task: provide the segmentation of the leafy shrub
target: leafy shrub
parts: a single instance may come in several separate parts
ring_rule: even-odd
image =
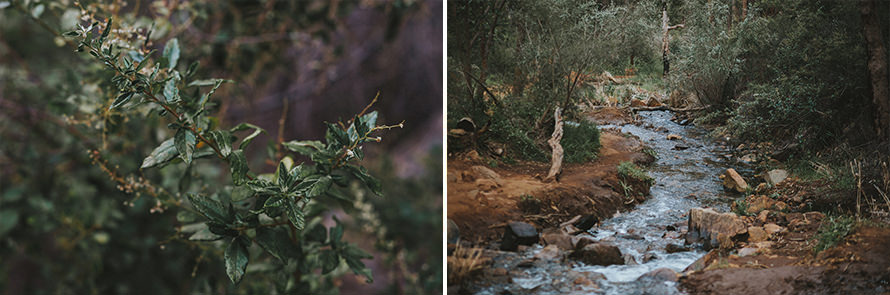
[[[621,161],[617,167],[617,171],[620,178],[627,180],[633,180],[647,184],[650,186],[654,184],[654,179],[648,175],[646,171],[631,162],[625,161]]]
[[[564,127],[564,136],[561,143],[565,151],[565,161],[573,163],[589,162],[597,158],[600,147],[600,134],[596,124],[585,120],[580,123],[576,124],[567,121]]]
[[[817,234],[812,238],[818,240],[817,244],[815,245],[814,250],[817,253],[835,246],[840,242],[855,229],[855,222],[854,218],[847,216],[829,216],[829,218],[822,223],[819,228]]]

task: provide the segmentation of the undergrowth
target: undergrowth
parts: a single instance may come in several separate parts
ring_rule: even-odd
[[[825,221],[821,225],[813,239],[818,241],[813,250],[817,253],[835,246],[854,230],[856,226],[854,218],[849,216],[837,215],[839,216],[831,216]]]

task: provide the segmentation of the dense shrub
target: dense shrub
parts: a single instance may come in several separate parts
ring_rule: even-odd
[[[600,148],[600,133],[596,124],[585,120],[579,123],[567,122],[564,127],[564,136],[561,143],[565,151],[565,159],[567,162],[576,163],[588,162],[596,159]]]

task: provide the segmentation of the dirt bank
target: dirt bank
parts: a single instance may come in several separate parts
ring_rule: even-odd
[[[753,235],[748,237],[749,241],[736,243],[733,249],[712,251],[689,269],[681,279],[681,287],[691,294],[885,294],[890,291],[890,229],[882,224],[863,222],[853,232],[834,247],[817,253],[813,249],[819,242],[819,228],[830,219],[817,211],[803,212],[808,200],[817,197],[818,187],[802,184],[798,179],[790,179],[763,193],[747,197],[745,201],[751,216],[742,217],[750,231],[751,227],[773,228],[776,232],[767,235],[763,241],[751,241]],[[766,210],[757,209],[752,212],[750,208],[762,207],[765,203]]]
[[[616,167],[621,161],[629,161],[643,165],[655,159],[641,152],[644,146],[638,139],[612,131],[602,131],[601,136],[601,148],[598,158],[593,162],[576,164],[566,163],[559,182],[541,182],[549,167],[549,163],[521,162],[514,165],[500,165],[493,167],[486,165],[489,161],[481,159],[475,152],[462,152],[450,156],[447,165],[448,218],[456,223],[460,231],[461,240],[484,246],[499,239],[503,231],[502,226],[508,221],[525,221],[542,228],[554,226],[578,215],[593,214],[602,219],[611,216],[618,210],[624,210],[643,200],[643,197],[626,197],[619,183]],[[540,200],[539,210],[522,212],[518,204],[524,195]],[[610,119],[626,119],[620,111],[613,110],[608,112]]]

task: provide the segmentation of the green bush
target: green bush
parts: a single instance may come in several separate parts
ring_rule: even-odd
[[[847,216],[829,216],[829,219],[823,221],[819,228],[817,234],[812,238],[818,241],[813,250],[817,253],[835,246],[840,242],[855,229],[855,222],[854,218]]]
[[[645,170],[631,162],[625,161],[621,161],[617,167],[617,170],[619,177],[625,180],[635,180],[646,184],[650,186],[654,184],[654,179],[648,175],[648,174]]]
[[[565,152],[565,161],[572,163],[577,163],[588,162],[596,159],[600,148],[600,133],[595,123],[587,121],[576,124],[567,121],[564,127],[564,136],[561,143]]]

